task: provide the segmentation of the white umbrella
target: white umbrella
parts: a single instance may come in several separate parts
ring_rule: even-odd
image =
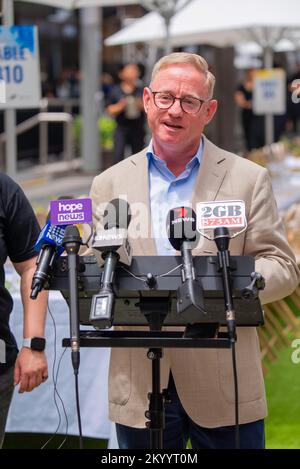
[[[140,3],[136,0],[129,0],[125,1],[119,0],[17,0],[23,2],[30,3],[34,3],[60,8],[67,9],[71,9],[89,7],[99,6],[103,7],[108,6],[118,6],[126,4],[133,4]]]
[[[209,2],[202,0],[194,0],[174,15],[170,28],[170,39],[173,46],[182,46],[200,43],[222,47],[236,45],[243,41],[255,41],[264,49],[264,64],[266,68],[271,68],[273,64],[273,52],[276,45],[282,38],[288,38],[290,31],[300,27],[300,0],[252,0],[246,3],[239,0],[213,0]],[[163,21],[158,14],[151,13],[138,20],[127,27],[106,39],[105,45],[114,45],[138,42],[150,42],[156,45],[163,45],[165,36]],[[274,134],[272,115],[266,115],[266,129],[267,143],[271,143]]]
[[[201,0],[193,0],[179,12],[174,15],[170,28],[171,41],[174,46],[182,46],[190,44],[205,43],[221,47],[228,46],[247,40],[254,40],[264,47],[273,45],[286,35],[287,29],[300,27],[300,0],[263,0],[252,0],[246,4],[239,0],[212,0],[208,2]],[[163,20],[157,13],[150,13],[106,39],[105,44],[110,45],[117,45],[138,42],[151,42],[158,46],[164,44],[165,34]]]

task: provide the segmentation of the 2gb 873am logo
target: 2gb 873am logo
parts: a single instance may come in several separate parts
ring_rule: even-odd
[[[242,201],[230,201],[219,201],[198,203],[196,208],[197,210],[197,226],[198,230],[211,229],[222,226],[230,228],[231,227],[237,228],[246,226],[245,207],[245,203]]]

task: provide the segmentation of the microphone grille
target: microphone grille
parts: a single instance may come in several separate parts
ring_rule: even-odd
[[[192,241],[190,242],[198,241],[198,234],[196,228],[196,215],[193,209],[189,207],[182,206],[171,209],[168,215],[167,220],[167,235],[170,243],[175,250],[180,250],[183,242],[186,241]]]
[[[116,198],[109,202],[106,207],[104,213],[103,219],[104,229],[110,229],[114,228],[127,229],[131,220],[131,214],[130,207],[127,201],[120,198]]]

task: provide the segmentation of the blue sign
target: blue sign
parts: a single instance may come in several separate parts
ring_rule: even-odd
[[[17,108],[29,108],[38,107],[41,96],[40,71],[37,29],[35,26],[25,25],[18,26],[0,27],[0,109]]]

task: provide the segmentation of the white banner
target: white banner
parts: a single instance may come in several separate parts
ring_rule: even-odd
[[[21,25],[19,26],[7,26],[0,27],[0,109],[34,108],[39,106],[39,102],[41,98],[41,92],[40,69],[38,41],[37,26]]]

